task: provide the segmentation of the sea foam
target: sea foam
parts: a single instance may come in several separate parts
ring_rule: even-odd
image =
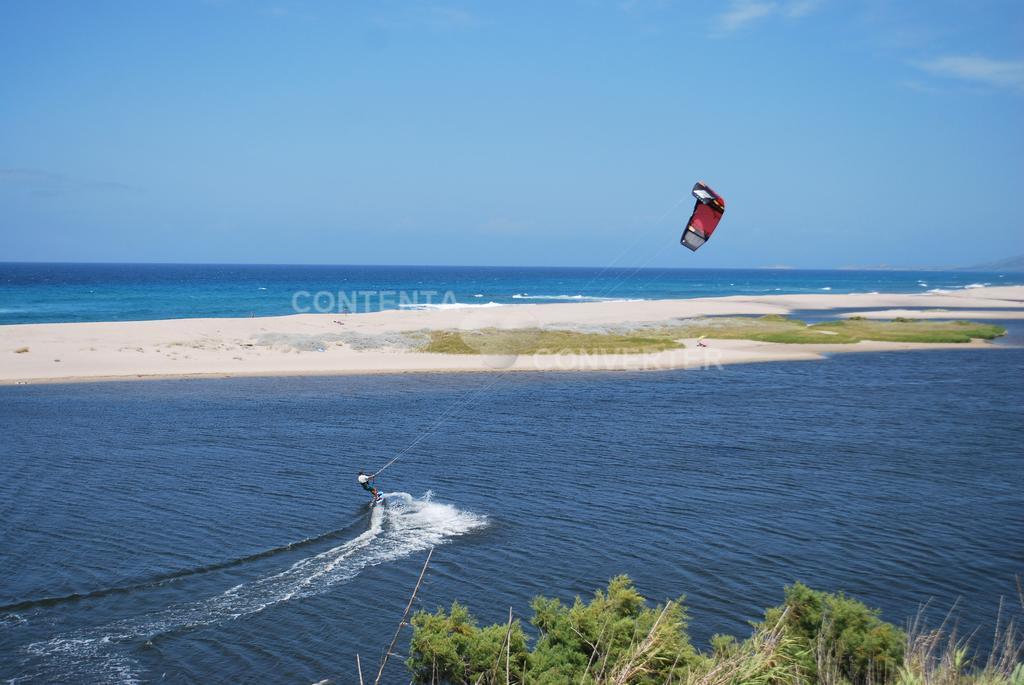
[[[524,293],[512,294],[512,299],[523,300],[542,300],[565,301],[590,302],[609,301],[639,301],[641,300],[630,298],[590,296],[581,294],[571,295],[566,294],[554,295],[531,295]]]
[[[367,530],[346,542],[320,553],[300,560],[282,571],[239,584],[218,595],[177,605],[94,628],[63,635],[27,646],[28,653],[42,658],[46,679],[52,682],[75,680],[134,682],[146,679],[118,648],[118,644],[149,640],[160,635],[240,618],[259,612],[270,606],[323,593],[335,584],[349,581],[366,568],[406,557],[483,527],[487,524],[486,517],[461,510],[453,505],[433,501],[429,491],[423,498],[414,498],[407,492],[384,493],[385,505],[372,509]]]

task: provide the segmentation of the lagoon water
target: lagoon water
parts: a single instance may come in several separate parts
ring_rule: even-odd
[[[460,598],[485,622],[503,621],[509,608],[526,617],[532,595],[586,596],[617,573],[629,573],[644,594],[658,600],[687,594],[692,636],[702,646],[714,632],[744,633],[763,607],[780,602],[783,586],[798,579],[824,590],[846,590],[901,624],[926,602],[942,612],[956,602],[962,633],[978,628],[977,643],[989,640],[1000,596],[1015,594],[1014,579],[1024,568],[1024,348],[836,356],[826,361],[735,366],[708,371],[193,380],[0,387],[0,679],[15,682],[354,682],[355,654],[372,667],[388,644],[429,547],[437,546],[417,606],[432,609]],[[389,506],[371,516],[354,473],[381,466],[455,406],[448,419],[381,475]],[[384,682],[408,682],[400,659],[393,659]]]

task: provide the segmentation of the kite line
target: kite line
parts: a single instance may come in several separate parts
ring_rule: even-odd
[[[479,388],[468,391],[458,399],[425,430],[421,433],[408,445],[372,474],[372,478],[377,476],[415,448],[420,442],[436,432],[447,419],[455,415],[481,396],[492,387],[512,369],[508,368],[496,373],[491,381]],[[601,292],[599,297],[607,297],[629,280],[658,256],[663,253],[667,246],[661,246],[639,266],[623,278]],[[584,290],[604,274],[627,253],[633,250],[639,242],[642,236],[638,235],[630,246],[626,248],[585,285]],[[684,195],[657,219],[651,226],[658,226],[688,198]]]

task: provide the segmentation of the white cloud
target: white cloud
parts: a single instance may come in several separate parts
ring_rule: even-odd
[[[717,17],[718,27],[725,32],[733,32],[776,12],[778,5],[773,2],[763,2],[756,0],[734,0],[730,8]]]
[[[1024,91],[1024,60],[997,60],[976,56],[945,56],[917,63],[918,67],[936,76],[947,77],[994,87]]]
[[[716,21],[717,28],[720,33],[732,33],[747,27],[767,18],[775,16],[781,16],[791,19],[799,19],[817,10],[821,5],[823,0],[732,0],[727,10],[717,16]]]
[[[402,11],[395,13],[382,14],[374,19],[378,27],[393,30],[426,28],[441,31],[453,31],[474,29],[485,23],[479,16],[465,10],[456,7],[441,5],[418,6],[414,5]]]
[[[784,14],[790,18],[800,18],[813,12],[822,4],[822,0],[793,0],[785,5],[783,9]]]
[[[269,17],[287,17],[292,14],[289,8],[282,6],[270,6],[262,9],[260,13]]]
[[[478,26],[480,22],[479,18],[469,12],[459,8],[443,6],[431,6],[428,11],[432,21],[435,25],[441,28],[454,29],[461,29],[472,28]]]

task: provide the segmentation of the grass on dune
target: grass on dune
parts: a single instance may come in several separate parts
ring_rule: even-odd
[[[800,320],[773,315],[757,318],[736,317],[707,319],[672,329],[683,337],[697,337],[703,335],[710,338],[729,339],[742,339],[780,343],[853,343],[865,340],[895,342],[928,343],[966,343],[973,339],[992,339],[1005,334],[1006,330],[998,326],[965,321],[939,321],[898,318],[893,320],[869,320],[857,317],[808,325]]]
[[[679,325],[629,331],[593,332],[541,328],[501,329],[490,328],[464,331],[443,330],[430,332],[428,342],[419,351],[444,354],[636,354],[683,348],[682,338],[736,339],[776,343],[808,344],[813,343],[848,344],[864,340],[921,343],[966,343],[973,339],[992,339],[1006,334],[1005,329],[994,325],[965,321],[942,321],[899,319],[886,321],[857,318],[825,322],[809,325],[800,320],[772,315],[757,318],[729,317],[699,319]]]
[[[966,343],[973,339],[984,339],[989,340],[1005,335],[1006,329],[995,325],[966,321],[931,321],[904,319],[897,319],[890,321],[869,320],[860,318],[816,324],[811,328],[821,331],[829,331],[863,340],[933,343]]]
[[[422,351],[449,354],[560,354],[564,353],[623,354],[654,352],[684,347],[675,338],[663,334],[633,333],[594,333],[563,330],[550,330],[531,328],[506,330],[489,328],[470,331],[433,331]]]
[[[773,315],[756,318],[728,317],[702,319],[676,327],[665,329],[669,333],[685,338],[705,336],[709,338],[750,340],[763,342],[804,344],[813,343],[855,343],[856,339],[839,331],[820,330],[799,320]]]

